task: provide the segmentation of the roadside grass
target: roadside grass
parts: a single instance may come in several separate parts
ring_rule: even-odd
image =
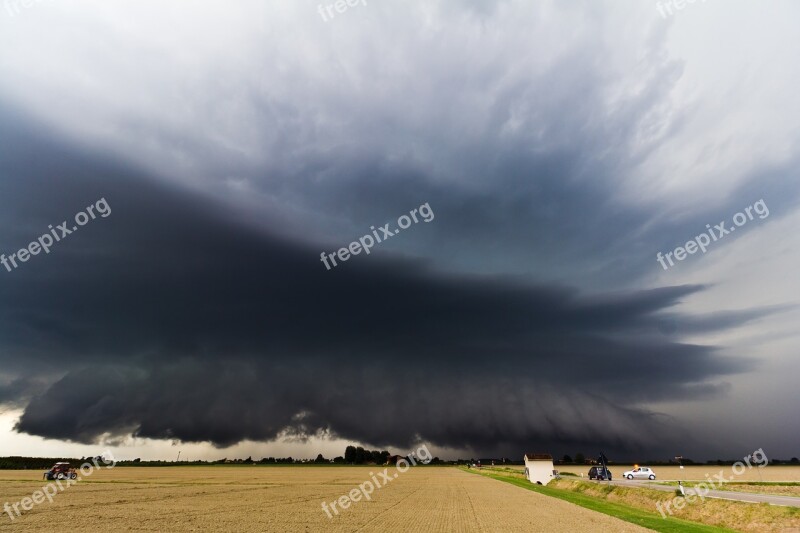
[[[578,490],[568,490],[537,485],[530,482],[520,473],[513,476],[488,472],[476,472],[474,473],[512,484],[531,491],[563,500],[597,512],[603,513],[640,526],[660,532],[669,533],[729,533],[733,530],[692,522],[671,517],[663,518],[658,513],[648,512],[628,505],[612,502],[583,493],[579,485]],[[616,487],[610,486],[612,490]]]
[[[723,490],[724,487],[733,486],[800,486],[800,482],[771,481],[765,482],[759,482],[746,481],[742,482],[727,482],[723,484],[719,484],[721,487],[714,490]],[[684,481],[681,483],[685,486],[695,486],[700,483],[705,483],[702,481]],[[657,484],[678,486],[678,481],[664,481],[662,482],[657,482]]]
[[[662,509],[666,509],[669,503],[671,512],[667,515],[693,522],[711,525],[732,530],[760,532],[765,531],[786,531],[800,529],[800,508],[770,505],[765,503],[752,503],[713,498],[691,501],[674,494],[643,488],[608,486],[599,483],[577,482],[563,479],[549,485],[568,490],[574,490],[596,497],[633,506],[647,511],[656,510],[656,505],[660,504]],[[675,504],[682,505],[681,509],[676,509]]]
[[[800,482],[789,482],[777,481],[775,482],[730,482],[722,484],[715,483],[714,490],[763,494],[781,496],[785,496],[800,497]],[[703,481],[684,481],[683,486],[688,488],[697,486]],[[678,481],[671,481],[667,482],[661,482],[657,484],[668,486],[678,486]]]
[[[535,485],[526,480],[523,474],[509,475],[504,472],[496,472],[490,471],[476,473],[557,498],[661,532],[685,531],[689,532],[758,531],[788,531],[800,527],[800,509],[796,508],[713,499],[688,504],[679,510],[672,507],[673,513],[662,518],[655,504],[660,503],[664,507],[667,502],[680,501],[675,494],[644,488],[624,487],[564,478],[552,482],[545,486]]]

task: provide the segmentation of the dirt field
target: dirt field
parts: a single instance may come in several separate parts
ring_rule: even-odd
[[[747,469],[740,475],[735,475],[730,466],[705,466],[687,466],[682,470],[676,466],[653,466],[658,481],[669,481],[673,480],[694,481],[704,480],[707,473],[712,479],[722,471],[725,478],[734,478],[729,481],[741,482],[750,481],[760,482],[777,481],[791,481],[800,482],[800,467],[790,466],[769,466],[758,468]],[[558,465],[554,467],[561,472],[571,472],[580,475],[587,476],[590,466],[576,466]],[[615,479],[622,479],[622,472],[633,469],[633,465],[613,465],[608,467]],[[521,470],[525,468],[520,466]],[[640,466],[648,466],[644,464]]]
[[[789,486],[777,484],[773,485],[751,484],[734,484],[726,484],[721,487],[722,490],[751,493],[776,495],[785,496],[800,497],[800,485],[793,485]]]
[[[361,500],[330,520],[321,508],[322,500],[330,502],[349,492],[382,468],[356,467],[201,467],[119,468],[100,470],[54,496],[52,504],[46,500],[13,521],[4,513],[0,519],[0,531],[41,531],[64,527],[74,531],[271,531],[313,532],[317,531],[446,532],[557,532],[606,531],[625,532],[648,531],[637,526],[554,499],[450,467],[413,467],[373,493],[371,501]],[[0,471],[0,502],[16,503],[44,485],[39,471]]]

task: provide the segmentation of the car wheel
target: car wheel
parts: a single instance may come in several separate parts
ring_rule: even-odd
[[[77,478],[77,474],[76,473],[72,473],[71,475],[70,473],[70,479],[75,480]]]
[[[628,480],[632,480],[633,479],[633,475],[631,474],[630,473],[627,477]]]
[[[58,473],[56,476],[57,479],[61,480],[65,479],[65,475],[62,473]]]
[[[652,475],[652,473],[649,477],[650,480],[655,480],[655,475]]]

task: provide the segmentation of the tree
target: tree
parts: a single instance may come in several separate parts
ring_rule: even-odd
[[[355,464],[362,464],[365,462],[366,458],[366,452],[363,447],[358,447],[356,448],[355,457]]]
[[[362,447],[355,447],[351,445],[346,447],[345,453],[343,459],[345,463],[354,464],[363,464],[368,462],[378,464],[384,464],[387,462],[390,455],[389,451],[366,450]]]
[[[345,462],[351,464],[355,464],[356,460],[356,447],[352,446],[347,446],[345,451],[344,458]]]
[[[315,460],[315,463],[327,463],[328,461],[324,458],[322,454],[320,453]]]
[[[577,453],[575,456],[575,463],[580,464],[585,464],[585,456],[581,453]]]
[[[799,459],[796,457],[792,457],[790,461],[792,464],[796,464],[800,463],[800,459]]]
[[[562,459],[562,462],[565,463],[572,463],[573,461],[573,459],[568,455],[564,455]]]

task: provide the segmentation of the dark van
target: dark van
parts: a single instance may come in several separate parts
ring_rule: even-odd
[[[606,468],[602,466],[592,466],[589,471],[589,479],[606,480],[612,480],[612,473]]]

